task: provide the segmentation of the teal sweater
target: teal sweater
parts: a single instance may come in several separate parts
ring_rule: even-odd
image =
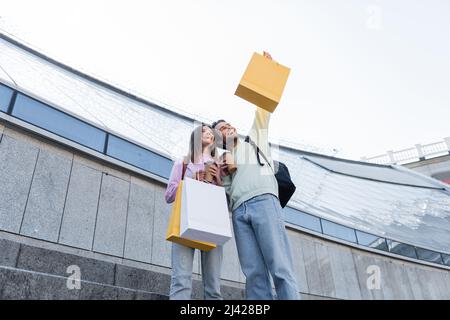
[[[266,164],[261,167],[258,163],[255,150],[249,143],[239,139],[237,144],[231,152],[237,165],[237,170],[232,174],[223,178],[223,184],[229,199],[229,208],[233,211],[237,208],[244,202],[256,196],[268,193],[272,194],[278,197],[278,185],[272,169]],[[268,128],[270,117],[270,112],[258,107],[256,109],[254,123],[248,135],[259,147],[269,160],[273,169],[273,162],[268,141]],[[266,163],[263,157],[260,155],[260,162]]]

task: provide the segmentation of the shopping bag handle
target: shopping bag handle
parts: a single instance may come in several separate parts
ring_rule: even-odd
[[[184,180],[185,173],[186,171],[187,165],[183,159],[182,177],[181,180]]]

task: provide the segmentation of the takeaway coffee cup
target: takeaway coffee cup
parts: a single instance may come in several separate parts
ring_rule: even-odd
[[[212,183],[213,181],[213,177],[210,173],[208,169],[209,169],[210,166],[214,165],[214,163],[213,161],[209,161],[205,163],[205,181],[210,182],[208,183]]]

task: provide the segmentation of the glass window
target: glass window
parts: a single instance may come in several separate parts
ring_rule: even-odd
[[[322,223],[323,233],[337,238],[356,243],[356,239],[355,230],[351,228],[326,220],[322,219]]]
[[[106,134],[101,130],[84,122],[62,112],[21,94],[18,94],[14,106],[12,115],[16,117],[60,136],[68,139],[95,150],[99,151],[103,153]]]
[[[320,222],[319,218],[287,206],[283,210],[285,221],[320,233],[322,233]]]
[[[433,251],[421,248],[416,248],[417,255],[419,259],[424,260],[431,262],[442,264],[443,262],[441,256],[442,255],[438,252]]]
[[[442,254],[443,263],[448,266],[450,266],[450,255],[446,254]]]
[[[13,90],[5,86],[1,85],[0,86],[0,111],[1,111],[6,113],[8,109],[12,95],[13,95]]]
[[[388,251],[388,247],[385,238],[377,236],[364,232],[357,230],[356,229],[356,233],[358,244],[369,247],[385,251]]]
[[[387,240],[389,251],[393,253],[417,259],[416,251],[415,250],[414,246],[409,245],[399,242],[391,240]]]
[[[123,161],[142,169],[168,179],[170,176],[171,169],[173,164],[172,160],[166,158],[151,151],[136,145],[113,135],[109,135],[107,150],[107,155]]]

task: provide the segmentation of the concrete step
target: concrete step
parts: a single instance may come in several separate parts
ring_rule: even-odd
[[[39,247],[8,240],[0,239],[0,299],[167,299],[170,285],[170,275],[166,273],[133,267],[125,265]],[[67,288],[67,279],[73,273],[68,273],[68,267],[75,266],[80,270],[81,290]],[[222,294],[225,299],[238,300],[243,299],[244,292],[241,288],[229,286],[221,286]],[[193,299],[203,299],[203,287],[201,281],[193,280]]]
[[[151,292],[126,288],[81,280],[78,288],[74,288],[72,279],[60,276],[8,267],[0,266],[0,300],[19,300],[23,299],[32,300],[167,300],[169,296]]]

